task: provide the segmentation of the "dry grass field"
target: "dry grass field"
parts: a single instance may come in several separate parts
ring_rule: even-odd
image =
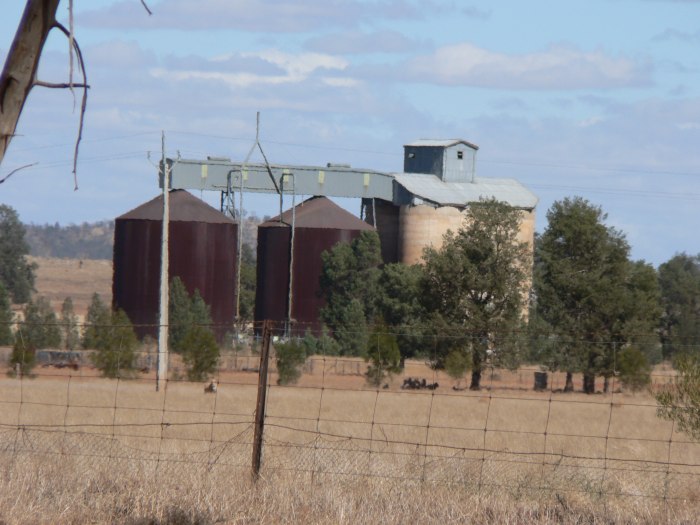
[[[229,354],[221,358],[217,393],[207,395],[202,384],[183,381],[183,364],[173,355],[167,388],[156,392],[153,372],[141,373],[131,380],[102,379],[94,368],[82,365],[78,370],[37,366],[34,378],[0,377],[0,523],[121,523],[144,524],[266,523],[391,524],[416,523],[558,524],[609,523],[700,523],[700,446],[658,416],[651,394],[622,392],[616,384],[611,394],[562,394],[563,376],[553,375],[549,392],[533,392],[533,369],[488,372],[481,392],[452,389],[453,381],[419,361],[408,361],[405,372],[377,390],[367,386],[362,375],[366,365],[361,360],[316,357],[308,361],[296,386],[278,387],[273,367],[269,388],[261,478],[255,482],[250,475],[258,363],[255,355]],[[58,304],[68,295],[85,308],[95,290],[108,300],[111,263],[39,260],[38,292]],[[404,377],[418,377],[441,384],[436,390],[402,390]],[[655,370],[655,384],[664,384],[673,373],[667,369]]]
[[[60,312],[61,306],[66,297],[72,297],[76,313],[81,317],[85,315],[93,293],[98,292],[106,304],[111,304],[112,292],[112,260],[82,260],[36,257],[29,257],[30,261],[38,264],[35,287],[38,295],[42,295],[48,299],[55,311]]]

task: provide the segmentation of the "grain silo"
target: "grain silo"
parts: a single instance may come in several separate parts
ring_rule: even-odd
[[[344,210],[325,197],[313,197],[282,214],[258,226],[257,275],[255,321],[272,320],[280,329],[290,320],[290,333],[302,335],[308,330],[319,335],[322,326],[318,316],[325,302],[320,294],[319,280],[322,268],[321,254],[341,242],[350,242],[366,230],[374,230],[370,225]],[[291,270],[292,284],[290,291],[290,254],[292,257]],[[290,250],[292,235],[292,223],[294,248]],[[287,314],[291,303],[291,315]]]
[[[235,311],[237,224],[224,214],[183,190],[170,191],[169,254],[169,280],[178,275],[191,295],[197,289],[210,307],[216,335],[220,340],[233,324]],[[114,247],[113,306],[126,312],[140,337],[147,335],[157,336],[158,326],[163,199],[161,195],[115,219]]]

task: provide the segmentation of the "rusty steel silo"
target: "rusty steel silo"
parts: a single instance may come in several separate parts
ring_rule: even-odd
[[[319,319],[319,313],[325,303],[320,294],[319,280],[322,268],[321,254],[341,242],[350,242],[363,232],[374,228],[324,197],[312,197],[290,210],[258,226],[257,265],[257,278],[255,312],[256,327],[265,320],[273,321],[278,331],[286,327],[287,321],[291,319],[289,330],[291,334],[302,335],[308,330],[317,335],[321,332],[322,324]],[[292,233],[292,223],[294,223],[294,241],[293,254],[290,248]],[[292,258],[291,272],[292,284],[290,291],[290,254]],[[291,315],[288,314],[291,291]]]
[[[219,211],[183,190],[170,191],[169,254],[169,280],[178,275],[191,295],[197,289],[210,308],[215,334],[221,340],[234,322],[237,252],[237,223]],[[159,311],[160,266],[163,204],[162,194],[115,219],[115,226],[113,260],[113,306],[126,312],[140,337],[147,335],[156,337]]]

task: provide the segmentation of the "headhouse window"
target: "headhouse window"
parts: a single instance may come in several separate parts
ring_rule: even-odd
[[[463,152],[461,151],[457,151],[457,158],[459,159],[463,159]]]

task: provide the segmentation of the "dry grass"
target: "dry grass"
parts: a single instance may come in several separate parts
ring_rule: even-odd
[[[503,389],[475,393],[447,390],[408,392],[394,388],[376,391],[364,388],[360,377],[329,375],[326,366],[314,365],[298,387],[270,387],[263,478],[255,485],[250,480],[252,421],[256,394],[255,373],[222,373],[217,395],[204,394],[202,384],[172,381],[164,392],[155,392],[151,378],[126,381],[107,380],[89,376],[45,375],[33,380],[0,379],[0,520],[9,523],[309,523],[599,523],[697,523],[700,496],[700,445],[673,431],[672,424],[656,418],[654,402],[648,394],[570,395]]]

